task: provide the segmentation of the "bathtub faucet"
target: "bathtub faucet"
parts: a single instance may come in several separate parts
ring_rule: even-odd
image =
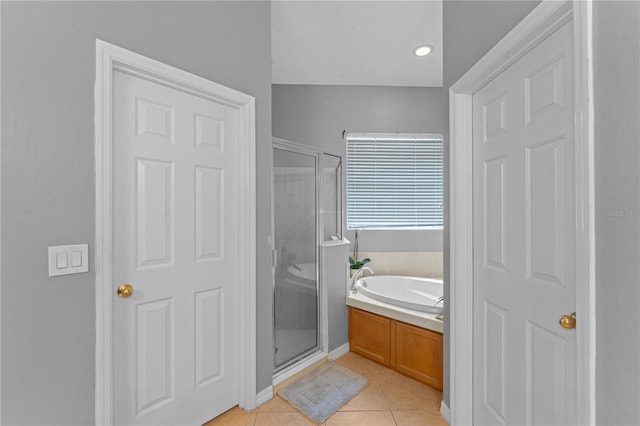
[[[366,266],[363,266],[354,273],[351,280],[350,289],[351,293],[355,293],[356,291],[355,286],[357,281],[359,277],[365,270],[369,272],[370,274],[374,274],[374,271],[370,268]]]

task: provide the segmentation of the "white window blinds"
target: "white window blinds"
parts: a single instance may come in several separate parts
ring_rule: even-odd
[[[441,227],[443,223],[443,151],[441,135],[386,134],[352,134],[346,134],[347,148],[347,224],[349,229],[374,228],[434,228]]]

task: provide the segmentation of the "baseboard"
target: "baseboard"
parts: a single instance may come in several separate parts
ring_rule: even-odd
[[[449,408],[446,403],[445,405],[444,399],[441,403],[440,412],[443,417],[448,424],[451,424],[450,417],[450,413]]]
[[[268,386],[268,387],[259,392],[256,396],[256,407],[261,405],[267,402],[273,398],[273,388],[272,386]]]
[[[334,360],[349,352],[350,348],[350,347],[348,342],[329,352],[328,356],[329,360]]]

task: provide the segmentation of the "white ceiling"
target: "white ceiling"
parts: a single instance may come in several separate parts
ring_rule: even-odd
[[[271,5],[273,84],[313,84],[442,87],[442,0],[334,1],[323,0],[289,1],[274,0]],[[416,57],[412,51],[420,44],[428,44],[434,47],[433,53],[425,57]]]

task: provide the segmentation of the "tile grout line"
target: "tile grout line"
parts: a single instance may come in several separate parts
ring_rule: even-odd
[[[393,411],[394,410],[390,410],[392,417],[396,426],[398,425],[398,421]]]

